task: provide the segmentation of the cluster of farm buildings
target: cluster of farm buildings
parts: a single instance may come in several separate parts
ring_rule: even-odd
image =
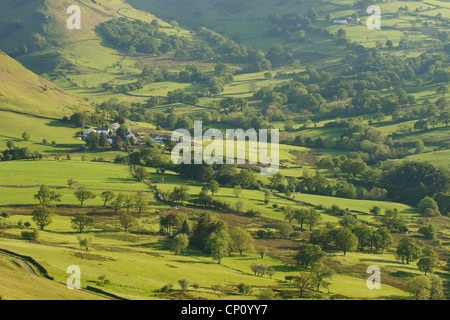
[[[91,133],[95,133],[99,136],[103,134],[107,137],[109,144],[112,144],[114,139],[117,135],[117,131],[120,127],[120,123],[114,123],[108,128],[89,128],[82,132],[81,137],[84,142]],[[133,132],[131,129],[127,128],[123,133],[123,137],[126,141],[131,140],[132,144],[137,145],[144,145],[144,137],[141,133],[137,132]],[[170,135],[165,134],[163,135],[150,135],[150,137],[156,145],[163,145],[167,139],[172,138]]]
[[[346,24],[344,25],[351,24],[357,24],[361,22],[361,19],[359,18],[354,18],[349,16],[349,17],[341,19],[334,19],[332,22],[335,24]]]

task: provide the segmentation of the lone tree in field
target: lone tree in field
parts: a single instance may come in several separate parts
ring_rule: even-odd
[[[175,253],[175,255],[181,254],[189,245],[189,238],[187,234],[181,233],[183,234],[179,234],[173,238],[171,246],[172,251],[176,252]]]
[[[79,182],[71,178],[70,177],[67,181],[67,184],[71,190],[72,186],[78,183]]]
[[[270,190],[266,190],[264,194],[264,202],[266,205],[269,204],[273,196],[272,192]]]
[[[243,283],[240,283],[237,287],[238,291],[243,295],[247,295],[251,293],[252,291],[252,287],[253,286],[249,285]]]
[[[43,205],[40,205],[33,211],[32,215],[32,219],[41,230],[44,230],[45,227],[52,223],[52,218],[54,214],[53,210]]]
[[[211,190],[212,195],[216,194],[220,189],[220,185],[217,181],[213,180],[212,180],[208,183],[207,188],[210,192]]]
[[[370,209],[370,213],[374,215],[374,216],[378,216],[381,212],[381,208],[377,206],[375,206]]]
[[[137,221],[136,220],[132,215],[125,213],[121,213],[119,217],[119,221],[125,232],[128,232],[129,229],[137,225]]]
[[[126,194],[125,196],[124,194],[123,203],[124,207],[127,209],[127,213],[129,213],[131,209],[134,205],[134,197],[130,194]]]
[[[232,244],[233,250],[238,251],[242,257],[243,253],[244,252],[253,252],[254,250],[254,240],[248,231],[245,230],[239,227],[235,227],[237,228],[232,229],[230,233]]]
[[[146,193],[142,191],[139,191],[135,194],[134,199],[134,205],[140,215],[141,215],[143,211],[145,211],[148,207],[148,199]]]
[[[316,210],[314,208],[310,208],[307,215],[306,220],[306,224],[309,225],[310,231],[312,231],[312,228],[318,225],[322,221],[322,217],[320,213]]]
[[[94,223],[94,219],[91,217],[87,216],[87,214],[83,213],[77,213],[71,220],[72,228],[76,230],[81,234],[85,228],[90,226]]]
[[[25,141],[29,141],[31,137],[30,133],[26,131],[22,133],[22,139]]]
[[[62,194],[59,194],[54,191],[51,191],[46,185],[42,185],[39,190],[34,196],[34,198],[38,200],[40,205],[42,206],[49,207],[53,207],[55,206],[54,202],[61,202],[61,200]]]
[[[303,246],[302,246],[297,253],[294,258],[297,262],[297,264],[305,269],[308,269],[308,266],[321,261],[324,256],[324,254],[320,246],[312,244],[307,244]]]
[[[396,253],[397,258],[401,259],[402,263],[406,262],[408,264],[411,262],[416,261],[420,256],[420,247],[419,247],[414,239],[409,237],[404,237],[399,241]]]
[[[418,262],[417,263],[418,269],[423,272],[426,276],[428,272],[432,272],[438,265],[439,259],[438,255],[434,250],[432,246],[428,245],[422,249],[421,256]]]
[[[310,212],[308,208],[302,208],[295,210],[295,218],[300,225],[300,229],[303,230],[303,226],[307,221],[308,217],[310,214]]]
[[[305,292],[308,290],[312,289],[312,288],[314,284],[314,275],[310,273],[302,272],[300,275],[294,278],[294,286],[298,288],[300,293],[300,297],[303,298]]]
[[[240,185],[236,185],[234,188],[233,193],[235,196],[235,197],[239,198],[238,197],[242,196],[243,192],[242,187]]]
[[[79,236],[78,235],[78,239],[80,247],[81,247],[87,251],[88,251],[92,242],[92,239],[88,237],[82,238]]]
[[[258,248],[258,252],[260,255],[262,260],[264,257],[268,252],[268,251],[267,247],[263,246]]]
[[[181,279],[179,280],[178,281],[179,284],[181,288],[182,293],[183,292],[188,291],[190,286],[190,281],[187,279]]]
[[[183,205],[184,201],[190,200],[189,199],[189,188],[188,188],[184,186],[179,186],[181,187],[175,187],[173,191],[170,195],[169,198],[170,200],[180,204]]]
[[[116,215],[118,212],[123,206],[125,195],[121,193],[119,193],[116,198],[112,201],[111,205],[115,212]]]
[[[357,237],[347,228],[342,228],[337,232],[336,237],[336,246],[345,253],[344,254],[345,256],[348,251],[353,251],[356,249],[358,242]]]
[[[252,271],[253,271],[255,276],[259,276],[260,277],[264,276],[267,272],[269,268],[269,266],[265,264],[262,264],[252,263],[250,267]]]
[[[96,198],[96,195],[92,192],[86,189],[81,189],[74,192],[75,197],[80,201],[81,205],[82,206],[83,206],[85,201]]]
[[[292,234],[293,230],[292,226],[288,223],[286,222],[284,222],[280,224],[278,228],[279,230],[280,235],[285,239],[289,237]]]
[[[210,251],[212,258],[220,264],[222,259],[230,254],[230,250],[231,242],[230,238],[228,234],[225,230],[221,230],[220,232],[214,233],[208,238],[206,246]]]
[[[148,176],[147,168],[140,166],[135,169],[135,173],[136,177],[139,182],[143,182]]]
[[[410,280],[409,280],[406,286],[406,291],[415,297],[416,300],[425,300],[429,298],[429,291],[431,288],[431,283],[428,277],[424,276],[418,276],[414,278]]]
[[[101,197],[103,201],[105,207],[107,204],[107,203],[114,199],[115,195],[115,193],[111,191],[105,191],[101,193]]]
[[[321,285],[323,287],[328,288],[331,283],[329,280],[333,276],[334,272],[331,268],[326,266],[321,263],[320,263],[313,265],[313,272],[315,285],[317,286],[317,291],[321,291],[320,290]]]

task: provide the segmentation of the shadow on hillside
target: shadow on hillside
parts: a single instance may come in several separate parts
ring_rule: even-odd
[[[138,247],[150,249],[159,250],[165,250],[168,248],[168,244],[167,241],[163,240],[156,242],[151,242],[143,244],[133,245],[132,246],[134,247]]]
[[[406,269],[413,271],[413,272],[417,270],[418,269],[414,266],[410,264],[402,263],[399,261],[390,260],[386,259],[381,259],[372,258],[368,259],[362,259],[359,261],[364,262],[368,262],[372,264],[377,262],[378,261],[383,263],[387,263]]]
[[[403,214],[407,214],[418,215],[418,211],[417,213],[416,209],[412,208],[410,208],[406,209],[401,210],[401,212],[399,213]]]
[[[133,183],[137,181],[129,178],[121,178],[117,177],[113,178],[112,177],[108,177],[107,180],[109,182],[114,183],[118,182],[116,183]]]
[[[23,139],[22,139],[15,137],[3,135],[0,135],[0,137],[10,140],[14,142],[23,142]]]
[[[80,146],[80,144],[57,144],[55,145],[51,145],[52,148],[59,149],[78,149]],[[38,145],[49,146],[48,144],[38,143],[37,143]],[[55,150],[51,150],[49,151],[53,151]]]
[[[272,267],[276,272],[297,272],[301,270],[298,267],[285,265],[277,265]]]
[[[52,127],[58,127],[71,128],[75,129],[78,128],[78,127],[68,123],[61,120],[52,120],[44,124],[47,126]]]
[[[211,265],[214,264],[214,265],[219,263],[212,261],[202,261],[186,260],[173,260],[173,262],[176,262],[184,264],[207,264]],[[191,256],[186,256],[189,257]]]

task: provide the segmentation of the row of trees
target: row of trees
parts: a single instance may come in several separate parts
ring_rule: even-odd
[[[120,193],[116,195],[113,191],[103,191],[100,196],[102,199],[105,207],[109,202],[112,209],[114,209],[116,214],[124,207],[127,211],[125,215],[119,217],[125,221],[130,220],[130,212],[132,208],[136,209],[137,213],[141,214],[148,208],[148,197],[145,192],[141,191],[136,192],[134,195]],[[54,209],[57,202],[61,202],[62,194],[50,190],[48,186],[42,185],[38,191],[33,197],[39,201],[39,205],[34,209],[32,219],[42,231],[45,227],[52,223],[52,218],[55,213]],[[79,189],[74,192],[75,197],[79,200],[82,207],[87,200],[96,198],[96,195],[92,192],[86,189]],[[81,233],[86,225],[92,224],[91,219],[86,216],[84,216],[72,222],[78,225],[79,231]],[[74,183],[74,181],[69,179],[70,184]],[[122,223],[127,232],[129,226],[125,227]]]

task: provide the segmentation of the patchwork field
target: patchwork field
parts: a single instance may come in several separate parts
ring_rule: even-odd
[[[56,300],[126,299],[137,300],[359,300],[448,299],[450,292],[449,148],[450,74],[448,55],[450,4],[442,0],[376,2],[381,10],[381,30],[367,29],[367,1],[257,0],[77,0],[82,16],[82,29],[66,29],[68,0],[25,1],[1,0],[0,13],[0,248],[16,254],[0,251],[0,298]],[[234,157],[247,163],[226,167],[219,164],[176,168],[171,161],[172,143],[161,136],[182,127],[192,133],[194,121],[203,120],[203,129],[280,129],[279,176],[261,176],[259,164],[250,164],[249,142],[233,147]],[[119,122],[112,147],[93,134],[83,142],[79,134],[89,128],[107,127]],[[67,266],[80,266],[82,291],[66,288]],[[381,269],[381,291],[367,288],[367,267],[375,265]],[[425,276],[434,283],[415,291],[411,284]],[[83,189],[93,192],[83,205],[75,193]],[[43,185],[49,188],[40,206],[36,194]],[[66,120],[76,112],[85,114],[81,122]],[[265,149],[267,157],[274,157],[271,142]],[[104,200],[100,194],[111,191],[114,197]],[[50,214],[49,224],[38,222]],[[46,279],[40,266],[55,280]],[[148,136],[161,138],[154,145]],[[200,150],[211,146],[203,140]],[[347,18],[348,24],[332,23]],[[127,128],[139,138],[134,141]],[[54,193],[62,197],[54,203]],[[80,233],[80,223],[87,225]]]

